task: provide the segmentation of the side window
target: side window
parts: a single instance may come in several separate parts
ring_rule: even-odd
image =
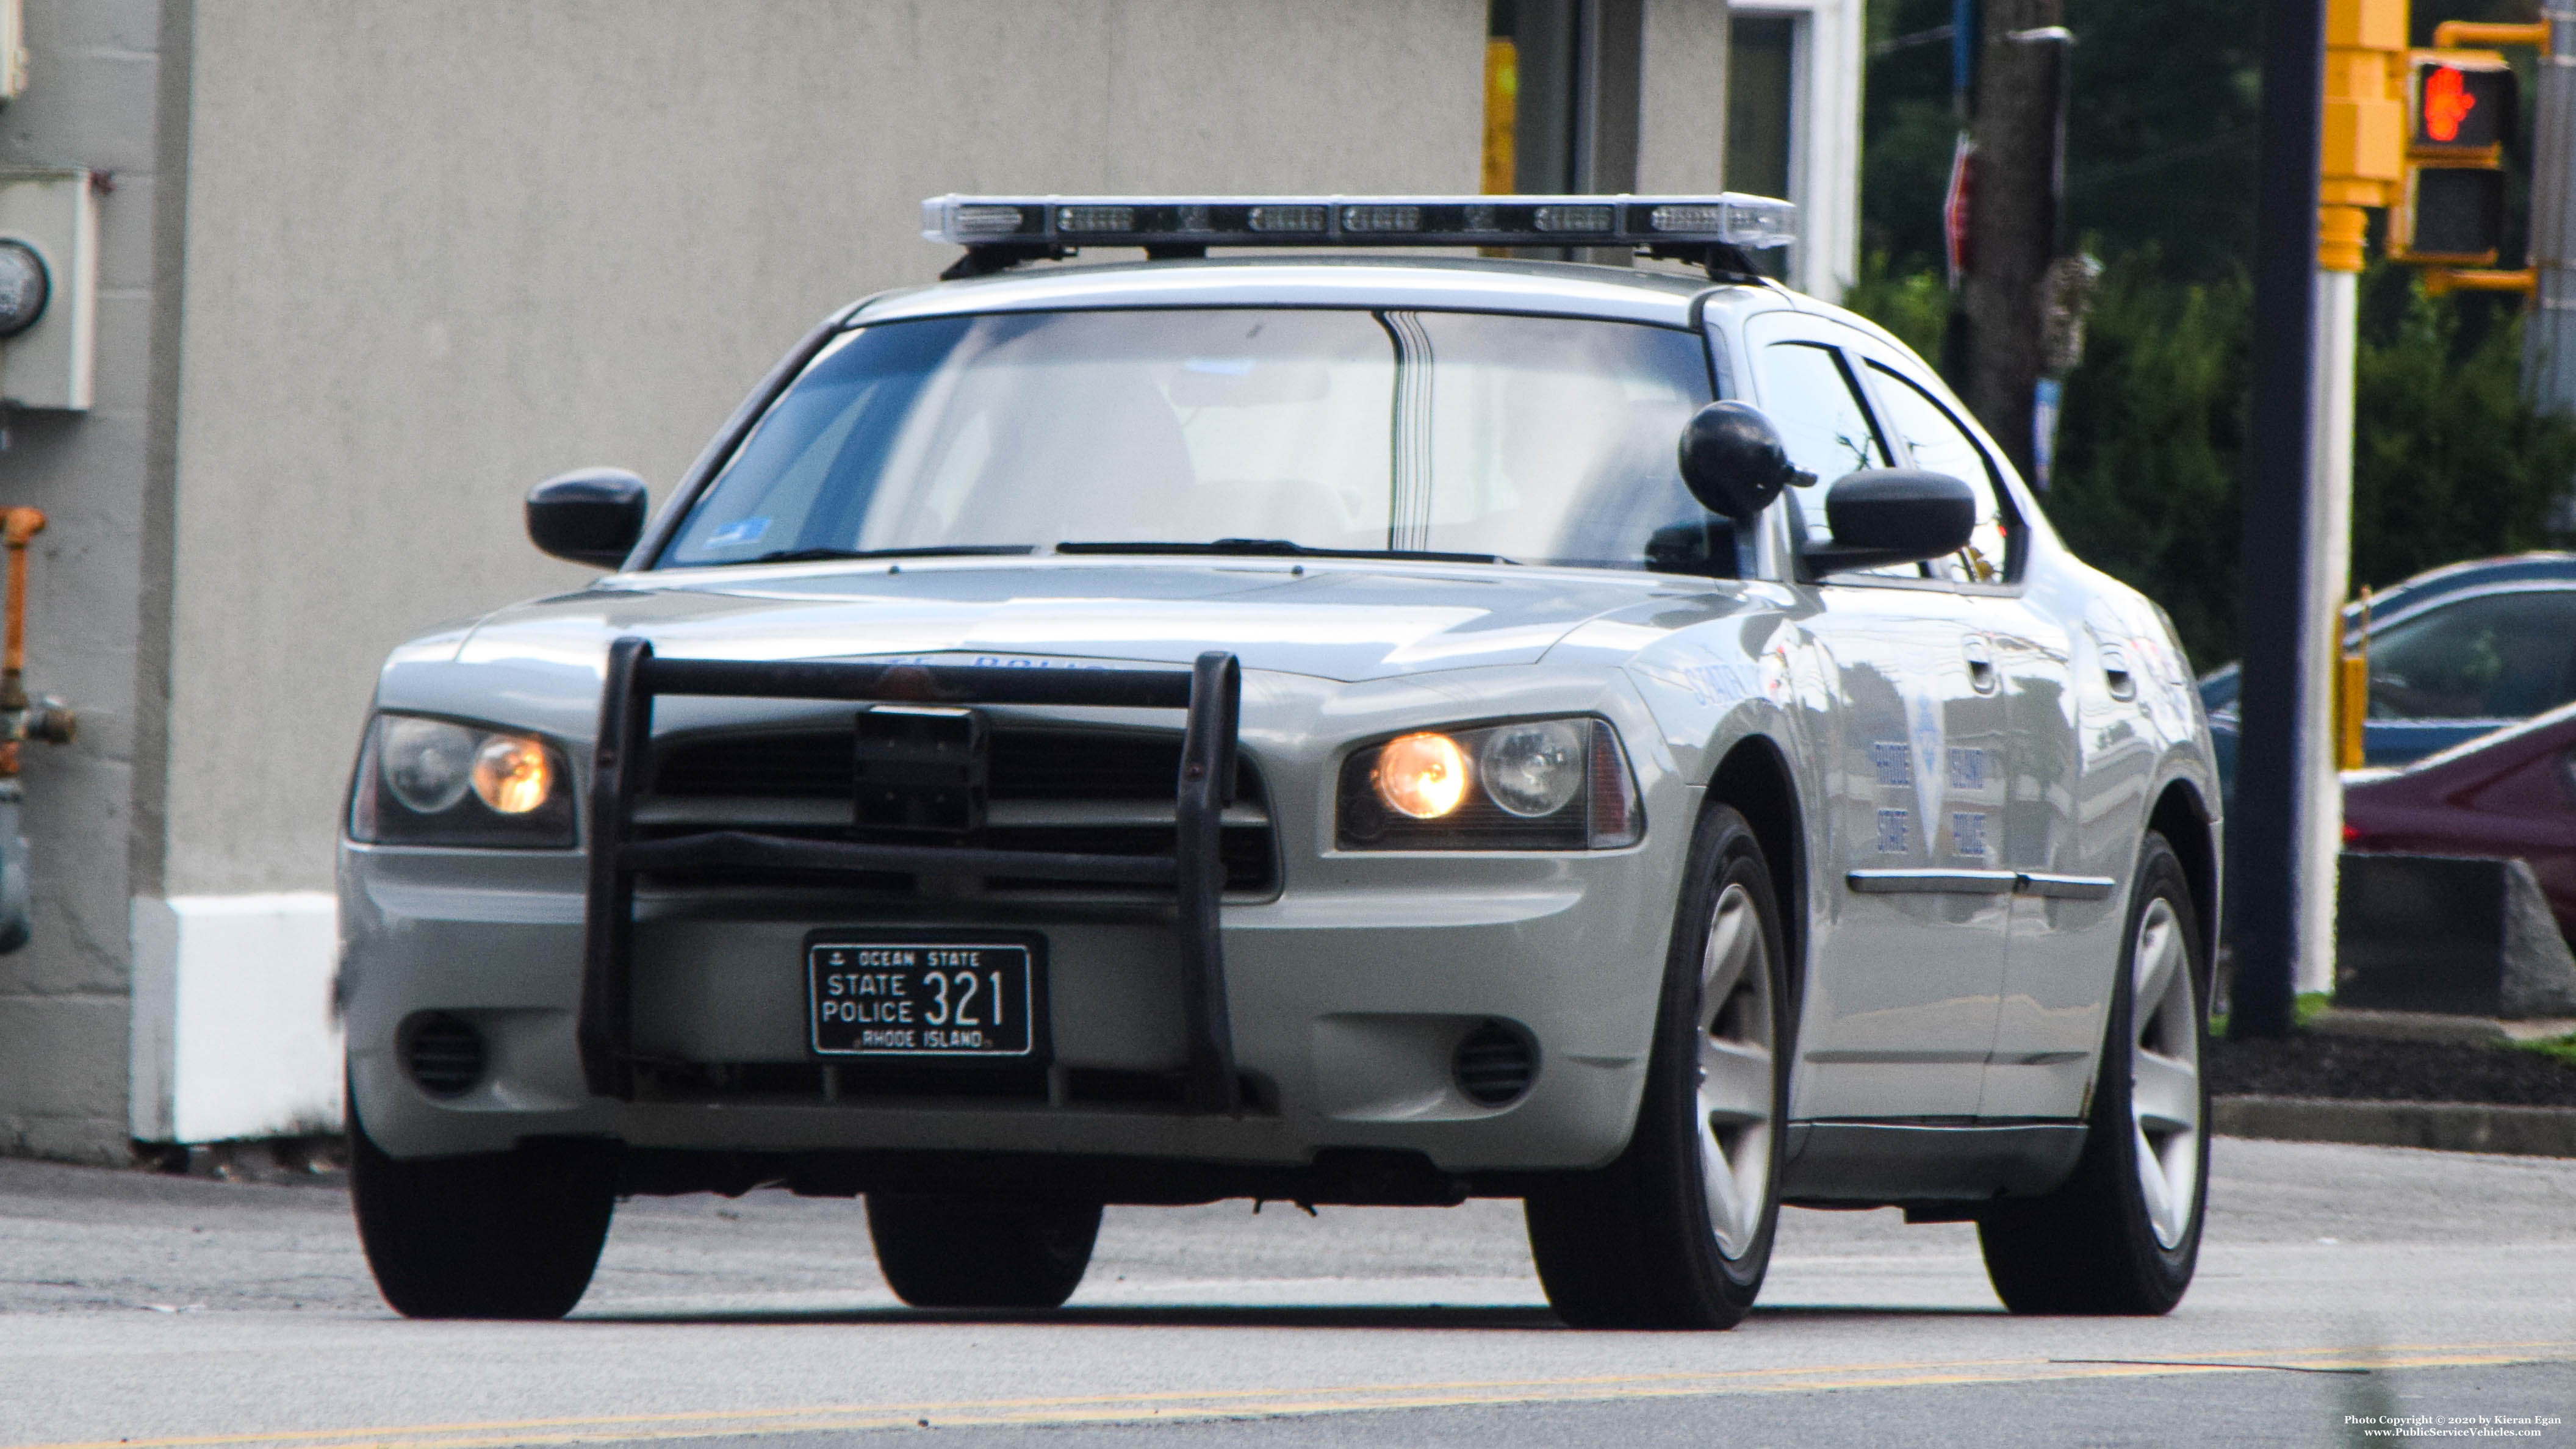
[[[1781,432],[1790,460],[1799,468],[1814,473],[1820,485],[1828,485],[1853,470],[1889,467],[1888,454],[1838,353],[1831,348],[1805,343],[1775,343],[1764,350],[1762,405]]]
[[[1793,534],[1818,543],[1832,539],[1823,502],[1832,483],[1855,470],[1889,467],[1888,451],[1840,354],[1832,348],[1803,342],[1773,343],[1762,350],[1761,404],[1780,432],[1791,463],[1817,477],[1817,486],[1786,493]],[[1923,570],[1911,564],[1854,572],[1911,579],[1923,577]]]
[[[2376,632],[2370,642],[2370,719],[2521,719],[2576,699],[2576,591],[2534,590],[2465,599]]]
[[[1955,476],[1968,484],[1977,496],[1977,525],[1969,546],[1949,558],[1933,561],[1928,570],[1934,577],[1965,583],[2003,582],[2011,566],[2011,534],[2015,523],[2003,500],[1993,469],[1984,451],[1944,406],[1902,374],[1874,363],[1870,366],[1888,427],[1902,439],[1914,467]]]

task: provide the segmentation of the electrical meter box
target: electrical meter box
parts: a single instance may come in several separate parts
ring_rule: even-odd
[[[21,331],[0,341],[0,402],[21,409],[86,411],[91,405],[96,319],[98,204],[92,173],[76,168],[0,169],[0,246],[15,242],[42,262],[44,299],[41,312]]]

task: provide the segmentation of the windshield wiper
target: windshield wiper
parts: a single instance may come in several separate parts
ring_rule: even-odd
[[[1225,538],[1197,543],[1154,541],[1112,542],[1060,542],[1054,546],[1057,554],[1210,555],[1383,559],[1441,562],[1504,564],[1516,562],[1502,556],[1480,553],[1385,549],[1381,550],[1317,548],[1279,539]]]
[[[762,564],[914,557],[1026,555],[1034,551],[1034,545],[944,545],[866,550],[855,550],[821,547],[780,550],[733,562],[744,564]]]

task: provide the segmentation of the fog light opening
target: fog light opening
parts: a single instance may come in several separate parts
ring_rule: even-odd
[[[1466,1035],[1456,1047],[1453,1059],[1453,1077],[1460,1092],[1478,1105],[1498,1108],[1512,1103],[1527,1093],[1535,1078],[1539,1061],[1535,1043],[1525,1032],[1499,1021],[1487,1021]]]
[[[404,1054],[406,1067],[416,1085],[431,1098],[452,1099],[472,1090],[484,1077],[487,1053],[483,1035],[474,1024],[454,1016],[441,1014],[427,1018],[411,1030]]]

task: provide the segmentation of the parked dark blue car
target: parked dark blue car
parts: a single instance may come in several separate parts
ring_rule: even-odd
[[[2576,700],[2576,553],[2535,553],[2449,565],[2418,575],[2375,595],[2369,614],[2370,702],[2364,733],[2367,764],[2399,765]],[[2213,728],[2222,778],[2231,787],[2238,735],[2239,666],[2231,663],[2203,677],[2199,688]],[[2363,608],[2355,602],[2344,613],[2347,647],[2357,642],[2363,627]]]

